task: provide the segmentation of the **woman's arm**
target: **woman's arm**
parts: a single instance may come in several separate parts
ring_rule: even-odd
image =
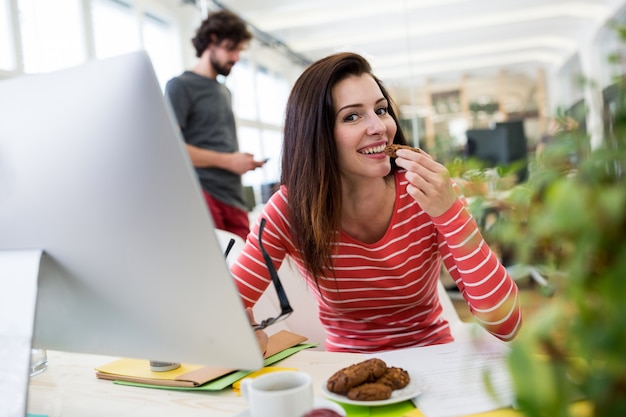
[[[468,304],[471,312],[482,326],[499,339],[507,341],[514,338],[521,326],[521,312],[517,286],[504,267],[484,240],[476,223],[463,199],[459,198],[447,212],[433,220],[440,233],[439,238],[440,251],[445,265]]]
[[[281,212],[276,207],[276,201],[280,202],[284,199],[279,191],[269,200],[259,218],[254,223],[249,236],[236,261],[231,265],[230,269],[243,301],[251,324],[257,324],[258,320],[254,316],[252,308],[270,284],[271,278],[259,246],[259,226],[261,218],[266,218],[266,223],[262,236],[264,248],[270,253],[277,271],[285,255],[285,251],[280,249],[280,239],[277,239],[278,228],[274,219],[282,217]],[[265,352],[267,348],[268,336],[264,330],[256,330],[255,334],[261,350]]]
[[[272,281],[259,245],[259,229],[260,219],[264,218],[266,222],[262,236],[264,248],[270,256],[277,272],[288,252],[288,248],[292,247],[289,238],[289,229],[285,214],[287,210],[285,190],[282,189],[273,194],[252,226],[251,231],[241,252],[229,269],[234,279],[246,307],[253,307]]]
[[[407,170],[406,177],[409,183],[407,191],[432,219],[439,232],[439,249],[445,264],[467,302],[472,313],[480,324],[495,336],[503,340],[511,340],[518,333],[521,323],[521,314],[517,286],[508,273],[484,240],[476,223],[446,168],[424,152],[415,152],[401,149],[396,152],[398,157],[396,161],[397,165]]]

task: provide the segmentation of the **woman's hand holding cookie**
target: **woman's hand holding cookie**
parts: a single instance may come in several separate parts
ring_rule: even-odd
[[[428,214],[432,217],[436,217],[445,213],[453,204],[457,198],[457,194],[453,187],[449,172],[444,166],[433,159],[430,155],[423,151],[419,152],[415,152],[405,149],[398,149],[396,152],[396,164],[400,167],[406,170],[406,178],[409,183],[407,186],[407,193],[413,197],[424,210]]]

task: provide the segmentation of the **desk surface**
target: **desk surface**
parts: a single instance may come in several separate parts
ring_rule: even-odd
[[[181,391],[145,388],[113,384],[111,381],[97,379],[95,375],[95,367],[108,363],[116,358],[105,356],[48,351],[49,367],[46,371],[32,378],[29,385],[28,412],[34,414],[42,414],[51,417],[135,417],[139,416],[146,417],[210,417],[235,416],[248,408],[246,401],[230,389],[219,392]],[[365,355],[304,350],[279,362],[276,366],[296,368],[309,373],[313,378],[316,397],[323,398],[321,387],[324,381],[339,369],[364,359]],[[571,415],[582,417],[588,417],[593,414],[590,406],[586,401],[572,404]],[[502,409],[477,415],[473,417],[522,417],[511,409]],[[415,416],[423,415],[416,410]]]
[[[49,368],[44,372],[32,378],[29,386],[28,413],[43,414],[52,417],[111,417],[140,416],[161,417],[208,417],[234,416],[247,409],[247,402],[231,390],[226,390],[216,393],[179,391],[155,389],[118,385],[109,381],[97,379],[94,368],[109,362],[117,358],[105,356],[48,351]],[[304,350],[280,362],[276,366],[296,368],[311,374],[314,381],[315,396],[322,398],[321,385],[330,376],[340,368],[362,360],[363,356],[356,354]]]

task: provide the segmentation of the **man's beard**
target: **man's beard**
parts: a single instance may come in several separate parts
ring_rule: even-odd
[[[220,75],[227,76],[229,75],[232,69],[232,68],[235,64],[235,62],[229,62],[225,64],[220,63],[212,57],[211,56],[210,62],[213,68],[216,72],[216,73]]]

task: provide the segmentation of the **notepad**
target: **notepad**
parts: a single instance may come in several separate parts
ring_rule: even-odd
[[[149,361],[142,359],[121,358],[96,368],[96,377],[101,379],[112,380],[118,383],[158,388],[183,389],[222,390],[255,370],[240,370],[182,363],[179,368],[164,372],[154,372],[150,370]],[[306,337],[284,330],[282,330],[269,337],[264,366],[270,365],[303,349],[317,346],[317,344],[305,344]]]

